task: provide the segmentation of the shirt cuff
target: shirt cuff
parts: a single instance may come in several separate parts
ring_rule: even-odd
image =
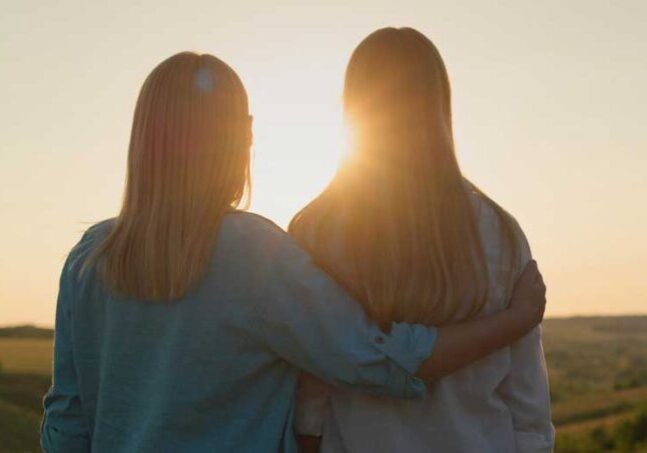
[[[83,436],[69,436],[55,428],[44,424],[41,429],[41,437],[40,442],[42,450],[48,453],[87,453],[91,451],[91,445],[89,439]]]
[[[545,433],[522,431],[515,430],[515,440],[517,451],[520,453],[551,453],[554,448],[554,431],[551,424],[551,430]]]
[[[394,362],[400,366],[410,374],[415,374],[424,360],[431,356],[434,348],[438,332],[437,328],[418,324],[397,323],[393,323],[390,334],[378,333],[373,340],[376,346],[381,350]]]
[[[430,356],[433,350],[437,334],[436,328],[416,324],[394,323],[388,336],[379,330],[372,339],[375,346],[392,364],[392,369],[386,387],[390,396],[407,399],[418,400],[424,399],[426,394],[426,386],[424,381],[415,375],[422,362]]]

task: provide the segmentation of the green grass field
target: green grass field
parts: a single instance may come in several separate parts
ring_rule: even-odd
[[[52,339],[32,338],[0,338],[0,361],[5,372],[16,373],[30,373],[44,375],[48,375],[51,373],[52,361],[52,348],[53,344]]]
[[[647,452],[647,317],[601,317],[593,318],[550,319],[544,322],[544,343],[549,371],[553,404],[553,421],[558,431],[556,452],[565,453],[626,452]],[[38,452],[38,430],[41,414],[41,398],[49,386],[52,351],[51,332],[31,329],[12,330],[0,329],[0,452]]]
[[[549,371],[553,408],[553,421],[557,429],[557,451],[589,453],[609,451],[626,452],[647,452],[647,317],[601,317],[591,318],[550,319],[544,323],[544,345]]]

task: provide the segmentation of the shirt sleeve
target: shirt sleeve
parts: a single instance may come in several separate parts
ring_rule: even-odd
[[[553,451],[555,432],[551,422],[550,395],[546,364],[541,339],[541,327],[538,326],[510,347],[511,361],[511,371],[501,385],[500,393],[510,410],[512,415],[516,447],[516,451],[520,453],[548,453]],[[530,248],[522,230],[518,228],[521,256],[519,273],[531,258]]]
[[[90,452],[90,439],[88,430],[83,416],[73,353],[71,331],[71,308],[73,300],[73,282],[70,270],[70,258],[68,258],[61,275],[56,312],[54,348],[54,364],[52,384],[44,399],[44,416],[41,427],[41,446],[45,452],[56,452],[75,453]]]
[[[541,340],[541,327],[537,327],[511,347],[511,371],[501,385],[501,395],[512,413],[516,450],[520,453],[548,453],[553,451],[554,445],[554,430],[551,420],[549,388],[546,367]]]
[[[256,277],[262,280],[258,286],[264,289],[260,310],[260,333],[265,344],[286,361],[328,382],[351,387],[363,391],[400,398],[421,399],[425,393],[425,383],[414,375],[422,362],[431,355],[438,331],[433,327],[410,324],[393,324],[390,333],[386,334],[368,319],[361,307],[351,298],[326,274],[315,265],[307,254],[284,232],[278,231],[265,237],[262,243],[262,256],[258,261]]]

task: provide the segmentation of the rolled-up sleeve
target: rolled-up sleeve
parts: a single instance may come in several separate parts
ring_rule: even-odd
[[[255,275],[264,291],[260,308],[260,329],[263,340],[275,353],[294,365],[328,382],[342,385],[373,393],[408,399],[422,399],[425,394],[425,383],[414,375],[422,362],[431,355],[435,343],[437,331],[434,327],[410,324],[393,324],[388,335],[369,320],[360,306],[332,279],[314,264],[307,253],[282,231],[266,235],[262,245],[262,256],[259,260]]]

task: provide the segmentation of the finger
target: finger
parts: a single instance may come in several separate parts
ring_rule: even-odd
[[[534,281],[536,277],[539,272],[538,270],[536,261],[532,260],[526,264],[519,280],[526,283],[530,283]]]
[[[536,285],[538,286],[535,286],[534,290],[537,296],[540,297],[545,298],[546,293],[546,289],[545,286],[541,285]]]
[[[537,281],[533,282],[533,286],[534,286],[539,289],[545,290],[546,288],[546,287],[545,283],[541,280],[535,280]]]

